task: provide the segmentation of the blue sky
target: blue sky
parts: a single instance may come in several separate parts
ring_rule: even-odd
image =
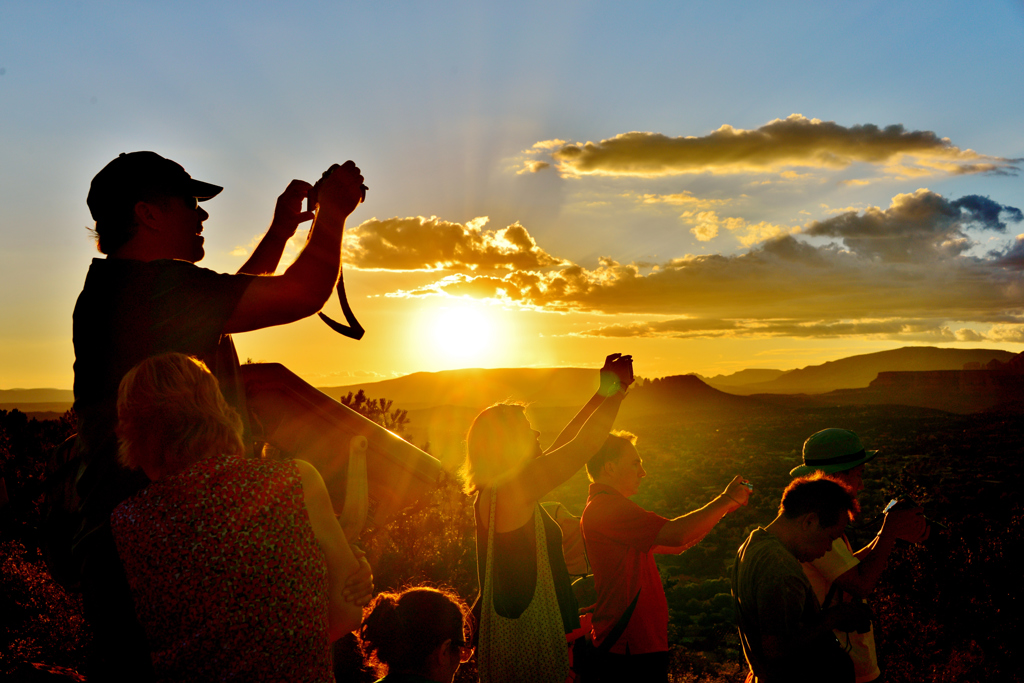
[[[91,221],[84,201],[92,175],[119,152],[149,148],[182,163],[192,175],[227,187],[208,207],[206,267],[233,271],[268,223],[276,197],[292,177],[315,179],[329,163],[352,157],[364,171],[371,193],[348,224],[358,242],[347,283],[369,336],[363,343],[340,339],[315,319],[237,338],[241,355],[283,362],[315,382],[336,383],[458,366],[593,365],[610,350],[634,351],[641,374],[732,372],[746,367],[795,367],[855,353],[918,343],[1024,349],[1021,270],[1008,259],[1024,226],[1012,211],[1024,207],[1019,161],[1023,156],[1024,2],[701,3],[405,3],[33,2],[0,5],[0,223],[5,245],[0,255],[0,388],[71,385],[71,312],[94,249],[85,230]],[[799,158],[777,147],[760,167],[730,165],[723,155],[643,174],[599,161],[596,173],[573,167],[565,150],[635,132],[660,135],[624,152],[645,159],[689,136],[714,149],[716,130],[763,131],[774,121],[790,119],[799,137],[834,122],[838,133]],[[732,290],[725,284],[762,276],[773,284],[794,276],[804,291],[820,287],[805,266],[747,268],[752,260],[778,259],[788,244],[822,251],[830,266],[878,307],[821,285],[822,301],[797,300],[771,286]],[[862,128],[893,126],[947,140],[910,157]],[[489,245],[504,255],[530,247],[550,263],[484,262],[466,252]],[[444,228],[473,243],[442,263],[424,256]],[[905,215],[932,206],[931,216],[961,216],[924,234],[893,208],[899,195]],[[573,266],[585,273],[587,296],[551,289],[560,271]],[[969,195],[990,198],[997,217],[987,223],[954,202]],[[832,156],[833,144],[884,146],[878,158]],[[966,292],[985,306],[915,293],[915,288]],[[482,335],[462,347],[436,327],[441,319],[464,340],[472,329]],[[403,254],[402,267],[373,260],[374,249]],[[873,214],[879,230],[905,231],[863,241]],[[540,295],[508,283],[528,276],[539,283]],[[638,271],[631,285],[603,258]],[[756,300],[765,291],[764,314],[732,302]],[[900,257],[889,247],[894,241],[923,256]],[[728,273],[707,281],[715,258]],[[660,277],[674,269],[692,286]],[[550,164],[534,173],[523,171],[531,160]]]

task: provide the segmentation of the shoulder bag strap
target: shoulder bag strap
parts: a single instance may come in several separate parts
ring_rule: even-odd
[[[602,653],[608,653],[617,642],[626,629],[637,604],[640,594],[639,588],[637,594],[597,649]]]

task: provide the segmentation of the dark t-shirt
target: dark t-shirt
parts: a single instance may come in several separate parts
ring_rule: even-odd
[[[759,682],[768,683],[782,682],[786,683],[853,680],[853,665],[830,633],[822,633],[810,642],[805,642],[819,620],[820,607],[818,600],[799,562],[774,535],[762,528],[753,531],[739,551],[732,577],[732,592],[738,601],[741,644],[748,663]],[[764,652],[763,639],[767,636],[775,637],[783,652],[778,656],[770,657]]]
[[[226,400],[240,412],[249,441],[244,389],[238,359],[231,338],[222,331],[253,276],[222,274],[180,260],[141,261],[105,258],[93,260],[74,310],[73,336],[75,351],[74,407],[78,418],[79,446],[87,467],[77,489],[85,502],[86,517],[104,516],[147,481],[143,474],[126,471],[116,463],[117,441],[115,433],[117,389],[124,374],[142,360],[165,352],[180,352],[200,358],[217,378]]]

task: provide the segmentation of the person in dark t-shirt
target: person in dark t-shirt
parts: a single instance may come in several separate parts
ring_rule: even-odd
[[[845,483],[824,474],[794,479],[784,491],[778,515],[768,526],[755,528],[739,549],[731,577],[732,593],[736,601],[738,627],[742,650],[751,672],[747,679],[757,683],[854,683],[854,664],[831,632],[835,627],[850,631],[867,629],[867,614],[859,603],[843,603],[823,611],[800,563],[821,558],[844,532],[849,520],[860,510],[856,499]]]
[[[221,187],[193,179],[180,165],[151,151],[121,154],[94,176],[87,201],[94,221],[99,251],[107,257],[94,259],[74,311],[75,381],[75,411],[78,417],[78,452],[82,463],[77,483],[82,525],[74,540],[73,557],[79,568],[86,615],[95,630],[90,680],[143,680],[153,675],[109,528],[109,516],[114,507],[140,489],[148,479],[117,464],[116,403],[118,384],[126,372],[140,361],[162,353],[177,352],[202,359],[217,378],[224,396],[243,418],[247,415],[239,364],[230,334],[293,322],[317,312],[330,297],[338,277],[344,221],[363,199],[363,178],[353,162],[332,166],[318,185],[316,211],[302,211],[302,203],[313,185],[294,179],[279,198],[270,228],[237,274],[221,274],[194,265],[204,257],[203,223],[210,215],[199,205],[221,193]],[[302,222],[315,219],[307,243],[295,261],[281,275],[275,275],[286,243]],[[244,439],[252,435],[245,424]]]

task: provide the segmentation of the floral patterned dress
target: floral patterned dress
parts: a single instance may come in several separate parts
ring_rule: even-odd
[[[215,456],[199,461],[180,473],[159,479],[117,507],[110,520],[140,621],[145,629],[158,679],[169,681],[333,681],[328,635],[327,566],[325,556],[315,539],[305,507],[299,469],[291,462],[261,461],[235,456]]]

